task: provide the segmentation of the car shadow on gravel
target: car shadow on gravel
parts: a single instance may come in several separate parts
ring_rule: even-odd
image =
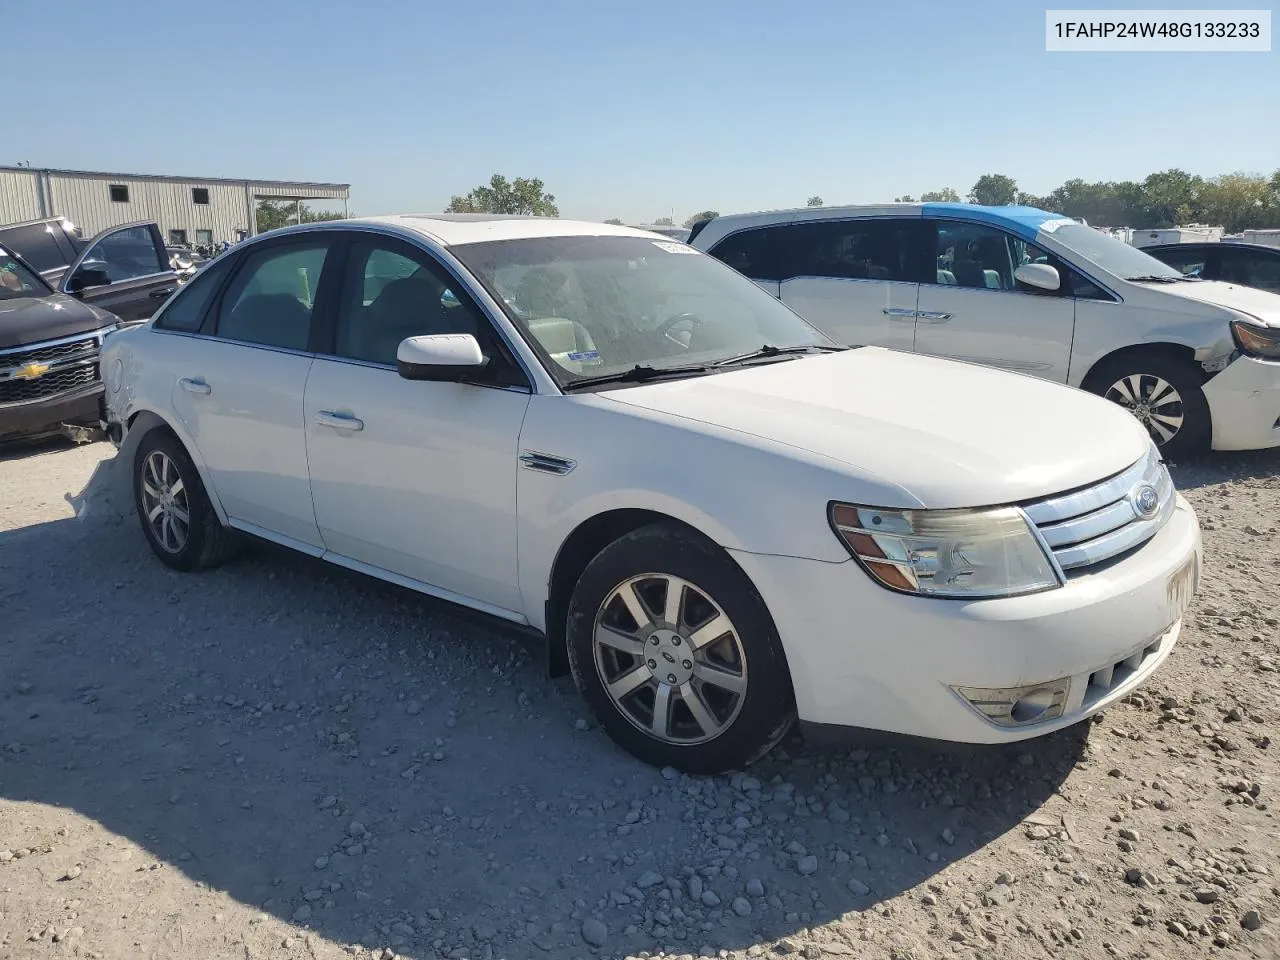
[[[6,612],[0,643],[0,799],[70,808],[218,891],[337,943],[392,948],[403,957],[582,955],[603,924],[605,955],[660,949],[740,948],[797,934],[928,883],[938,871],[1034,817],[1042,830],[1070,831],[1038,813],[1087,750],[1085,725],[1014,749],[935,753],[912,747],[806,748],[794,738],[744,775],[694,779],[654,770],[619,752],[591,721],[567,681],[549,681],[537,646],[409,592],[273,548],[257,545],[225,568],[194,576],[171,572],[150,555],[134,518],[93,495],[72,499],[80,518],[0,533],[0,604]],[[83,866],[119,888],[133,881],[136,860],[125,867],[107,851]],[[995,884],[980,860],[974,863],[975,883]],[[112,472],[110,460],[99,467],[94,485]]]

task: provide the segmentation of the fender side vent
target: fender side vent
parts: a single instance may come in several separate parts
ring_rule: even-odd
[[[527,469],[558,475],[566,475],[576,467],[576,461],[548,454],[531,451],[524,451],[519,458],[522,466]]]

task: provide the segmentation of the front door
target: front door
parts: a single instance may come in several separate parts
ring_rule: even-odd
[[[216,493],[231,520],[239,526],[318,554],[321,542],[311,502],[303,421],[303,396],[312,361],[310,342],[312,315],[331,242],[322,235],[305,235],[262,244],[247,253],[214,305],[204,328],[211,336],[172,338],[186,343],[175,356],[173,406],[185,424],[209,472]]]
[[[331,341],[315,361],[306,388],[305,425],[312,498],[324,546],[334,554],[434,587],[436,593],[502,614],[521,616],[516,566],[516,482],[519,432],[530,397],[528,388],[509,386],[514,380],[497,376],[501,360],[493,349],[493,328],[464,290],[429,253],[404,241],[371,235],[349,245]],[[394,363],[399,342],[410,335],[469,333],[477,336],[493,367],[494,385],[410,381],[399,377]]]
[[[910,352],[914,344],[919,270],[916,264],[918,245],[913,242],[921,221],[904,218],[869,218],[850,220],[818,220],[788,225],[790,260],[789,278],[780,284],[781,300],[838,343],[854,346],[876,345]]]
[[[1024,262],[1048,260],[1045,252],[1019,238],[988,225],[956,221],[925,221],[935,237],[936,269],[920,287],[917,305],[915,349],[918,353],[978,363],[1066,383],[1068,374],[1076,307],[1063,276],[1063,289],[1052,293],[1031,291],[1014,280],[1013,271]]]
[[[62,289],[95,306],[108,311],[125,321],[146,320],[177,288],[177,278],[161,243],[158,231],[151,223],[111,229],[97,236],[63,278]]]

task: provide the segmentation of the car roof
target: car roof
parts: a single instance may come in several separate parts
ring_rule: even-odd
[[[670,241],[669,237],[629,227],[595,222],[542,217],[487,214],[430,213],[371,217],[327,223],[317,226],[334,226],[363,224],[394,227],[420,234],[446,246],[479,242],[564,236],[627,236]]]
[[[820,207],[803,207],[720,216],[711,221],[695,239],[698,246],[750,227],[828,219],[844,219],[868,217],[885,217],[958,219],[1000,226],[1027,240],[1033,240],[1043,224],[1049,221],[1067,219],[1062,215],[1029,206],[991,206],[963,203],[926,202]]]

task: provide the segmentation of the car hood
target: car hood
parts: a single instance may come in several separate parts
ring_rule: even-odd
[[[0,299],[0,350],[24,346],[33,343],[73,336],[93,331],[116,322],[118,318],[107,312],[90,306],[62,293],[36,298]]]
[[[633,408],[756,437],[840,463],[843,472],[901,488],[918,503],[874,504],[887,507],[920,505],[937,508],[1017,503],[1091,484],[1127,468],[1147,453],[1151,442],[1137,420],[1116,405],[1086,393],[1032,377],[873,347],[862,348],[682,380],[647,384],[599,395]]]
[[[1163,292],[1186,299],[1223,307],[1252,316],[1267,326],[1280,327],[1280,295],[1270,292],[1226,282],[1206,281],[1162,285],[1158,288]]]

